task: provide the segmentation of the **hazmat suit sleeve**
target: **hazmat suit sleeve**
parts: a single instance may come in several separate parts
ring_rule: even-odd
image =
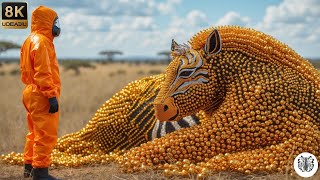
[[[57,87],[54,85],[52,76],[51,67],[51,63],[50,58],[48,52],[49,45],[43,42],[39,42],[36,46],[35,50],[34,51],[34,71],[35,69],[34,78],[35,83],[38,87],[40,92],[45,96],[49,98],[54,97],[56,97],[58,93],[57,91]]]

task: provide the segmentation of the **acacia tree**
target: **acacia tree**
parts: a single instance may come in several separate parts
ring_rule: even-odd
[[[114,56],[117,55],[122,55],[123,53],[123,52],[115,50],[107,50],[99,52],[100,55],[104,55],[107,56],[107,60],[111,62],[114,60]]]
[[[157,53],[158,55],[162,56],[166,56],[166,59],[165,59],[167,63],[170,63],[171,59],[171,52],[169,51],[164,51],[166,50],[162,51],[161,51]]]
[[[8,51],[6,50],[15,49],[19,49],[20,47],[19,45],[11,42],[5,41],[0,41],[0,56],[1,54],[2,53]],[[2,62],[0,62],[0,66],[2,66]]]
[[[7,50],[14,49],[19,49],[20,47],[19,45],[11,42],[5,41],[0,41],[0,54],[7,51]]]

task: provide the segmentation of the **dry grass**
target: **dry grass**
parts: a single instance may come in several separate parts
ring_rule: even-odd
[[[150,65],[142,64],[138,65],[130,64],[119,64],[116,63],[104,65],[98,64],[93,64],[96,69],[80,68],[80,75],[75,75],[74,71],[64,71],[63,67],[60,68],[62,84],[61,105],[61,114],[59,128],[59,136],[76,131],[84,127],[100,106],[109,98],[127,84],[133,80],[156,73],[163,72],[166,65]],[[27,132],[27,126],[25,118],[25,111],[21,101],[21,95],[24,85],[21,83],[19,74],[9,73],[19,69],[17,62],[11,64],[6,64],[0,67],[0,72],[5,72],[0,77],[1,88],[0,89],[0,148],[0,154],[4,154],[13,151],[18,152],[22,152],[25,141],[25,136]],[[52,169],[52,174],[61,178],[74,180],[85,179],[94,179],[98,180],[107,179],[117,180],[122,179],[168,179],[167,177],[163,176],[162,172],[152,171],[145,173],[125,174],[119,171],[116,165],[110,164],[108,165],[95,165],[79,168],[62,168]],[[217,179],[221,180],[234,179],[268,179],[272,180],[281,179],[302,179],[295,176],[290,176],[279,174],[257,174],[248,176],[241,174],[226,172],[222,172],[211,175],[208,179]],[[0,179],[22,179],[22,166],[12,166],[0,163]],[[186,178],[176,177],[170,177],[170,179],[196,179],[196,177],[191,176]],[[310,179],[320,179],[319,174]]]
[[[59,125],[59,136],[76,131],[84,127],[100,106],[114,94],[130,82],[145,76],[152,75],[148,72],[161,72],[165,70],[165,65],[152,65],[116,64],[118,63],[104,65],[92,63],[97,68],[80,68],[80,74],[76,75],[74,71],[65,71],[63,67],[60,67],[61,80],[62,84],[61,101],[61,113]],[[0,77],[1,86],[0,91],[0,121],[1,125],[0,130],[0,153],[7,153],[12,151],[21,152],[23,148],[27,131],[27,124],[25,118],[25,111],[21,99],[24,86],[21,82],[19,74],[11,74],[12,71],[19,70],[19,66],[17,63],[6,64],[0,67],[0,71],[6,73]]]
[[[161,171],[151,171],[143,173],[139,173],[127,174],[121,172],[116,164],[109,164],[107,165],[95,165],[78,168],[61,168],[51,169],[50,173],[55,176],[61,178],[65,180],[92,180],[90,179],[99,180],[163,180],[167,179],[174,180],[185,180],[190,179],[194,180],[198,179],[197,176],[192,175],[185,177],[179,177],[175,176],[171,177],[164,176]],[[296,175],[294,176],[285,175],[276,173],[277,174],[260,174],[246,175],[238,173],[232,172],[222,172],[213,174],[206,178],[208,180],[231,180],[235,179],[242,180],[301,180],[305,179]],[[22,176],[23,168],[22,166],[8,166],[0,164],[2,166],[0,179],[7,180],[12,180],[19,179],[23,180]],[[319,180],[320,174],[319,172],[314,176],[307,180]]]

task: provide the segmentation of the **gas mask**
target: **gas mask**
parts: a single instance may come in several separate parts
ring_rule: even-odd
[[[56,17],[53,24],[52,29],[52,33],[54,37],[58,37],[60,34],[61,29],[60,28],[59,19],[60,18]]]

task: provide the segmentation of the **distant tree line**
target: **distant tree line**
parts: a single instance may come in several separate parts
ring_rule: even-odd
[[[106,50],[99,52],[99,56],[100,55],[106,56],[106,59],[104,59],[108,62],[113,62],[114,60],[114,56],[119,55],[121,55],[125,54],[121,51],[115,50]],[[167,51],[163,50],[165,51],[161,51],[157,53],[157,55],[164,56],[165,56],[165,62],[168,63],[171,61],[171,52],[169,51]]]
[[[1,54],[11,49],[19,49],[20,47],[19,45],[11,42],[5,41],[0,41],[0,54]]]
[[[107,61],[113,62],[115,54],[116,55],[122,55],[123,53],[123,52],[115,50],[105,50],[98,53],[101,55],[105,55],[107,57]]]
[[[117,50],[104,50],[99,52],[99,55],[106,56],[106,59],[104,59],[108,62],[113,62],[116,55],[121,55],[125,54],[121,51]],[[12,49],[17,49],[21,48],[21,46],[15,43],[6,41],[0,41],[0,54],[4,53],[5,52]],[[164,50],[157,53],[157,55],[166,57],[165,58],[165,60],[168,64],[169,63],[171,59],[171,55],[170,51],[168,51]]]
[[[11,49],[19,49],[20,47],[20,46],[14,43],[6,41],[0,41],[0,55],[5,52]],[[2,62],[0,62],[0,67],[2,66]],[[2,72],[1,73],[2,75]]]

